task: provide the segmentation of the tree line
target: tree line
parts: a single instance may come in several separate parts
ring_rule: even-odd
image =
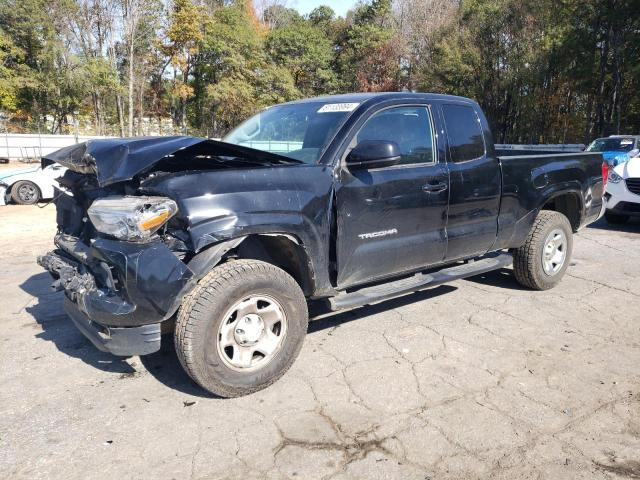
[[[345,17],[337,16],[331,8],[322,5],[305,16],[278,0],[263,0],[257,5],[248,0],[75,0],[1,0],[0,5],[0,127],[14,132],[83,133],[130,136],[154,133],[182,133],[218,137],[256,111],[273,104],[311,96],[358,91],[428,91],[462,95],[476,99],[485,110],[499,143],[569,143],[590,141],[593,137],[618,133],[640,133],[640,0],[367,0],[357,4]]]

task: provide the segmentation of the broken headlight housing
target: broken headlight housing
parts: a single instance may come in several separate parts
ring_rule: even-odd
[[[148,239],[178,211],[177,204],[172,200],[164,197],[136,196],[112,196],[98,199],[94,201],[88,210],[88,214],[94,226],[99,232],[113,236],[119,239],[130,241],[144,241]]]

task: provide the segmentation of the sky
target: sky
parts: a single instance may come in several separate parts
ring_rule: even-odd
[[[356,3],[356,0],[290,0],[286,2],[286,7],[294,8],[302,14],[307,14],[320,5],[326,5],[330,7],[340,16],[345,16],[347,11],[353,7]]]

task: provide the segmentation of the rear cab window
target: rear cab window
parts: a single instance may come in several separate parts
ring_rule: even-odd
[[[485,154],[485,146],[483,134],[479,118],[474,108],[468,105],[452,104],[442,104],[442,110],[446,126],[450,155],[453,162],[462,162],[482,158]]]

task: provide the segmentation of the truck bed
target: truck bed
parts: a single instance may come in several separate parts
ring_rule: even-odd
[[[556,200],[564,202],[574,202],[568,208],[573,213],[569,219],[575,231],[598,218],[602,211],[603,203],[602,162],[602,154],[589,152],[574,153],[498,156],[502,175],[502,189],[503,193],[498,221],[498,236],[496,242],[497,248],[510,248],[520,245],[526,237],[538,211]]]

